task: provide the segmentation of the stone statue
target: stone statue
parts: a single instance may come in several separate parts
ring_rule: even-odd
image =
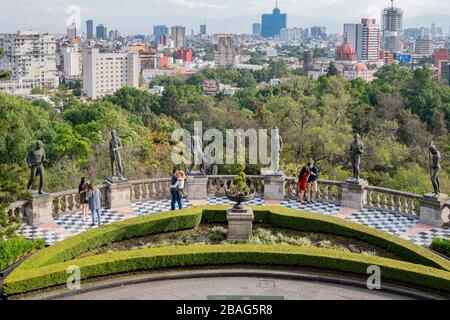
[[[441,163],[440,165],[441,157],[440,153],[437,149],[433,142],[432,142],[429,148],[429,158],[430,176],[434,191],[434,193],[436,196],[440,195],[441,191],[440,186],[440,182],[439,175],[441,171]]]
[[[353,170],[353,179],[357,181],[360,179],[360,173],[361,157],[363,153],[364,155],[364,146],[362,142],[360,140],[360,136],[357,132],[354,135],[354,140],[351,144],[350,146],[349,159],[351,161]]]
[[[208,168],[207,169],[208,164],[206,163],[203,154],[201,137],[195,135],[191,137],[191,144],[190,149],[192,156],[191,160],[192,160],[191,164],[186,166],[189,175],[205,175]]]
[[[274,127],[269,130],[269,137],[271,137],[272,143],[272,170],[273,174],[280,174],[280,164],[281,154],[283,150],[283,141],[278,128]]]
[[[117,136],[116,130],[112,130],[111,133],[112,138],[109,143],[110,155],[111,162],[112,178],[118,178],[121,180],[125,180],[123,176],[123,172],[122,159],[120,151],[123,147],[121,141]]]
[[[48,162],[46,158],[46,155],[44,150],[42,141],[37,140],[36,144],[34,149],[28,153],[27,158],[27,163],[31,170],[30,179],[28,184],[27,191],[29,191],[34,183],[37,175],[40,179],[39,186],[39,195],[45,194],[43,192],[43,187],[45,180],[44,164]]]

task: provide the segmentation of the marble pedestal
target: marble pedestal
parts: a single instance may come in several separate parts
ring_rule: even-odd
[[[265,176],[264,179],[264,200],[272,200],[283,201],[285,197],[285,176],[283,175],[272,175],[270,176]]]
[[[30,200],[25,208],[25,213],[26,219],[29,225],[36,226],[43,224],[49,223],[53,222],[53,201],[51,197],[47,194],[39,195],[37,192],[33,194],[33,198]]]
[[[131,206],[131,184],[126,180],[107,179],[105,182],[106,186],[106,209],[113,209],[127,207]]]
[[[208,180],[207,176],[203,175],[197,175],[193,176],[188,176],[187,181],[187,187],[188,197],[187,195],[188,200],[207,200],[208,196],[207,195],[207,188]]]
[[[431,225],[437,227],[441,227],[445,224],[449,222],[450,208],[450,198],[448,195],[444,194],[435,195],[434,193],[430,193],[423,196],[420,201],[420,223]]]
[[[252,235],[252,225],[254,220],[254,216],[253,211],[250,207],[243,206],[239,209],[235,208],[230,209],[227,213],[228,229],[227,240],[236,241],[245,241],[250,239]]]
[[[348,208],[357,209],[361,209],[364,207],[367,197],[367,191],[364,189],[369,185],[367,181],[361,179],[357,180],[353,179],[348,179],[342,186],[342,206]]]

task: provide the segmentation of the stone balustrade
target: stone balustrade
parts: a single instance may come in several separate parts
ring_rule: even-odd
[[[348,182],[318,180],[319,191],[315,201],[333,203],[356,209],[366,208],[381,209],[400,214],[418,218],[425,223],[438,226],[448,222],[448,213],[450,209],[450,199],[442,194],[443,198],[436,198],[432,195],[420,195],[377,187],[370,186],[366,183],[362,184],[353,184]],[[21,217],[23,221],[33,225],[51,222],[53,218],[81,211],[78,190],[70,190],[37,197],[30,200],[13,202],[7,210],[8,214]],[[152,200],[169,199],[171,178],[161,178],[122,182],[115,184],[106,184],[100,187],[103,207],[116,209],[129,206],[133,203]],[[247,176],[247,184],[257,197],[261,197],[267,200],[298,199],[298,192],[297,179],[293,177]],[[189,177],[188,181],[187,190],[193,199],[205,199],[209,197],[221,197],[226,196],[226,191],[234,186],[234,175],[218,175],[203,177]]]
[[[367,197],[365,206],[369,208],[384,209],[392,212],[410,215],[418,216],[420,213],[420,200],[421,196],[416,194],[383,188],[377,187],[369,186],[366,187],[367,193]]]
[[[342,199],[342,188],[343,182],[326,180],[318,180],[318,188],[319,190],[315,201],[323,202],[327,202],[331,203],[340,204]],[[290,199],[299,199],[298,179],[289,176],[286,180],[286,185],[285,196]]]

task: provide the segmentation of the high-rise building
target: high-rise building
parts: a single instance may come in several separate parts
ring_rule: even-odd
[[[397,52],[403,51],[402,50],[403,20],[403,13],[402,9],[394,7],[393,0],[391,7],[385,8],[382,12],[382,37],[381,46],[384,51]]]
[[[87,34],[87,40],[91,40],[94,39],[94,21],[92,20],[87,20],[86,23],[87,31],[86,36]]]
[[[312,50],[304,50],[303,55],[303,73],[304,75],[308,75],[308,73],[311,69],[313,61],[314,55],[314,51]]]
[[[188,49],[179,49],[178,51],[177,49],[176,55],[177,59],[183,60],[185,62],[192,62],[193,58],[193,55],[192,50]]]
[[[315,26],[311,27],[311,38],[316,39],[325,39],[326,37],[326,27],[322,26]]]
[[[379,61],[379,56],[381,43],[380,36],[380,26],[377,24],[375,19],[365,19],[363,18],[360,24],[344,24],[344,38],[348,44],[349,44],[355,49],[358,60],[373,61]]]
[[[264,37],[272,37],[279,36],[282,29],[287,28],[287,14],[282,14],[278,6],[278,2],[277,2],[272,14],[263,14],[262,17],[261,35]]]
[[[296,28],[286,28],[282,29],[280,35],[280,39],[285,41],[298,40],[304,40],[308,38],[308,34],[307,29],[305,29],[294,27]]]
[[[229,35],[220,35],[218,39],[218,51],[216,55],[216,66],[223,68],[235,68],[236,62],[236,51],[235,42],[233,37]]]
[[[64,68],[63,66],[64,75],[67,77],[80,77],[82,74],[82,53],[80,47],[77,45],[71,45],[62,48],[63,58]]]
[[[415,44],[415,53],[419,55],[426,56],[430,56],[432,55],[434,50],[434,46],[430,35],[429,34],[427,35],[423,35],[416,39]]]
[[[85,48],[83,51],[83,84],[84,90],[88,97],[92,99],[97,99],[114,92],[125,86],[139,88],[140,61],[138,52],[127,52],[101,53],[99,49],[95,48]]]
[[[201,24],[200,27],[200,35],[206,35],[207,33],[207,27],[206,22],[205,24]]]
[[[96,37],[97,39],[106,40],[107,38],[107,28],[102,24],[101,24],[96,27]]]
[[[156,42],[160,42],[161,36],[169,34],[169,28],[165,25],[155,25],[153,28],[153,32],[155,39]]]
[[[439,48],[434,51],[434,55],[433,59],[434,63],[433,63],[435,67],[438,67],[440,61],[449,60],[450,58],[449,49],[445,48]]]
[[[405,39],[409,38],[413,38],[411,39],[417,38],[422,35],[423,31],[423,29],[419,28],[408,28],[404,30],[403,31],[403,36]]]
[[[252,35],[255,36],[261,36],[262,28],[262,27],[260,23],[254,23],[252,26]]]
[[[4,50],[4,55],[2,63],[5,65],[1,68],[11,72],[11,82],[19,84],[23,92],[30,92],[35,87],[52,89],[58,86],[59,80],[57,75],[56,56],[56,42],[54,36],[31,31],[20,31],[16,33],[4,34],[0,34],[0,48]]]
[[[77,36],[77,30],[76,25],[77,24],[73,23],[72,24],[68,26],[67,31],[67,38],[71,40],[74,40]]]
[[[171,29],[171,37],[174,42],[174,45],[176,49],[179,49],[185,47],[185,27],[181,26],[173,26]]]

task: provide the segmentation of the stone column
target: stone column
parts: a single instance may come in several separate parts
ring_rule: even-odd
[[[188,197],[187,195],[188,200],[207,200],[208,197],[207,192],[208,177],[206,176],[188,176],[187,181],[187,187]]]
[[[240,241],[249,240],[252,235],[252,225],[254,220],[254,216],[253,211],[250,207],[245,206],[241,206],[239,209],[235,207],[227,211],[228,230],[227,240],[236,241]]]
[[[437,227],[441,227],[445,224],[449,222],[450,208],[449,210],[450,197],[445,194],[436,195],[432,193],[423,196],[420,200],[420,223],[431,225]]]
[[[275,175],[273,176],[268,176],[264,177],[264,200],[276,200],[283,201],[285,197],[285,176],[283,175]]]
[[[367,181],[360,179],[361,180],[348,179],[342,186],[342,207],[357,209],[362,209],[367,201],[367,191],[364,189],[369,185]]]
[[[29,225],[33,226],[37,226],[43,224],[54,222],[53,215],[53,198],[47,194],[41,195],[34,194],[32,199],[28,203],[25,208],[25,213],[26,219]]]
[[[105,183],[106,185],[106,208],[109,209],[123,208],[131,206],[131,185],[128,181],[114,182],[108,179]]]

